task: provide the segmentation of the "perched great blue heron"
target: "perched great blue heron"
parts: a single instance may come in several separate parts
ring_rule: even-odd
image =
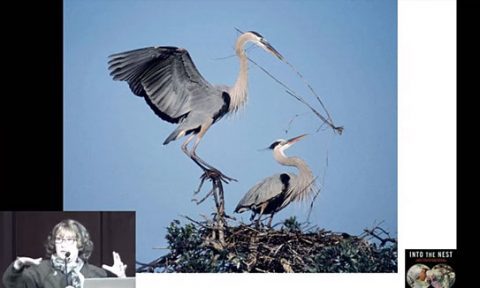
[[[225,85],[212,85],[204,79],[196,68],[187,50],[175,47],[151,47],[114,54],[110,56],[109,65],[110,74],[114,80],[126,81],[134,94],[143,97],[156,114],[162,119],[179,125],[164,141],[164,145],[185,135],[189,135],[185,142],[181,146],[184,153],[188,156],[207,173],[216,174],[224,180],[233,180],[222,173],[196,155],[196,149],[200,141],[211,125],[222,118],[225,114],[235,112],[247,101],[247,59],[244,48],[246,42],[252,42],[282,60],[282,56],[258,33],[251,31],[240,35],[236,42],[235,51],[240,60],[240,70],[235,83],[231,88]],[[190,152],[187,145],[196,137]]]
[[[287,157],[284,153],[285,150],[300,140],[306,135],[304,134],[288,140],[281,139],[276,141],[268,147],[273,150],[273,155],[276,161],[283,165],[296,167],[299,171],[298,175],[291,173],[282,173],[271,176],[264,179],[251,188],[238,204],[235,210],[236,213],[241,213],[248,210],[254,211],[251,220],[259,213],[257,224],[263,214],[270,214],[270,219],[268,225],[271,226],[273,215],[284,208],[293,201],[300,201],[308,198],[315,189],[315,180],[311,171],[305,161],[297,157]]]

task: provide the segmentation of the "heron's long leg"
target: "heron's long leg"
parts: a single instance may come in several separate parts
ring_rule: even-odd
[[[274,212],[270,215],[270,219],[268,223],[268,227],[271,227],[271,222],[272,224],[273,217],[275,213]]]
[[[250,218],[250,221],[253,221],[254,220],[257,213],[253,212],[252,213],[252,214]]]
[[[263,214],[266,207],[267,207],[268,203],[265,203],[260,206],[260,211],[259,216],[257,220],[257,227],[260,227],[260,220]]]
[[[187,147],[189,143],[195,136],[193,133],[192,135],[190,135],[187,139],[181,146],[182,151],[189,157],[190,157],[190,153],[187,148]]]
[[[204,166],[208,167],[203,169],[205,172],[205,177],[215,177],[217,174],[219,178],[226,183],[230,181],[238,181],[235,179],[225,175],[221,171],[207,163],[203,160],[197,155],[193,151],[191,159],[201,167]]]
[[[199,141],[197,137],[197,139],[195,145],[190,152],[189,150],[188,152],[188,145],[191,141],[196,135],[192,133],[187,139],[181,146],[182,151],[198,165],[202,170],[206,171],[211,170],[217,172],[218,170],[213,167],[197,156],[195,152],[196,146],[198,146]],[[223,174],[219,173],[220,174],[224,176]]]
[[[198,165],[201,169],[205,171],[210,169],[201,164],[201,163],[192,157],[192,153],[189,151],[188,150],[188,145],[195,136],[195,134],[191,134],[187,139],[181,146],[182,151]]]
[[[195,194],[199,193],[205,181],[208,177],[207,172],[211,170],[211,168],[206,166],[202,165],[203,164],[197,160],[198,156],[194,157],[190,151],[188,151],[188,145],[195,136],[195,134],[191,134],[187,139],[181,146],[182,151],[190,158],[204,171],[205,171],[204,175],[202,175],[200,184],[195,192]],[[212,189],[203,199],[199,201],[194,199],[194,201],[198,204],[199,204],[205,200],[209,196],[213,193],[214,189]]]
[[[207,174],[210,172],[210,174],[218,174],[221,180],[222,180],[227,183],[229,182],[227,181],[237,181],[236,179],[229,177],[225,175],[216,168],[206,162],[202,159],[196,154],[196,150],[203,136],[211,125],[211,121],[210,123],[206,123],[201,126],[199,133],[198,133],[192,148],[190,151],[190,158],[202,168]],[[189,140],[191,140],[190,137]],[[207,169],[204,168],[206,167]],[[210,175],[205,175],[208,176]]]

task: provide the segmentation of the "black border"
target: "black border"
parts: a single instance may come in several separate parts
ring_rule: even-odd
[[[2,60],[7,64],[2,74],[8,76],[2,82],[4,88],[2,98],[2,115],[0,157],[0,189],[1,193],[0,210],[31,210],[44,211],[63,210],[63,2],[57,1],[41,1],[26,3],[16,3],[17,7],[11,6],[4,12],[10,14],[8,23],[4,23],[5,33],[2,46],[4,47]]]
[[[468,49],[475,46],[468,46],[465,39],[472,39],[473,34],[469,33],[468,28],[473,26],[472,20],[478,18],[477,16],[471,17],[465,12],[475,11],[466,7],[459,5],[463,2],[457,2],[457,30],[457,42],[456,40],[457,53],[456,57],[457,63],[457,72],[456,76],[457,84],[456,94],[457,104],[456,116],[457,124],[457,137],[456,141],[457,147],[456,151],[457,161],[456,166],[457,186],[457,202],[457,213],[456,217],[457,229],[457,280],[454,287],[464,287],[467,283],[465,279],[467,276],[466,269],[467,255],[471,256],[475,255],[473,250],[467,254],[466,243],[467,239],[463,233],[466,225],[471,226],[471,216],[466,216],[466,213],[472,211],[467,208],[466,203],[479,203],[472,198],[476,190],[478,185],[472,183],[466,184],[467,180],[474,179],[478,177],[468,177],[468,172],[477,171],[475,163],[472,157],[468,152],[474,150],[466,145],[465,136],[477,132],[469,127],[474,121],[471,116],[477,116],[478,112],[470,112],[465,108],[479,107],[475,104],[467,106],[465,101],[467,96],[467,91],[473,91],[469,93],[470,99],[475,100],[478,87],[468,87],[468,84],[477,84],[478,80],[470,79],[478,76],[471,57],[473,57]],[[472,199],[466,200],[467,192]],[[476,144],[477,141],[472,141]]]

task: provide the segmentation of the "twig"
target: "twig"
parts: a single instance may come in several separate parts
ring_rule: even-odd
[[[308,214],[306,222],[309,223],[309,218],[310,220],[311,213],[313,209],[313,205],[316,199],[321,191],[321,189],[317,187],[317,191],[314,196],[312,200],[310,205]],[[316,186],[314,183],[318,177],[318,176],[312,181],[311,185],[315,185]]]
[[[181,215],[181,216],[194,223],[197,224],[197,225],[207,229],[211,229],[212,228],[208,226],[203,224],[203,223],[197,221],[188,216],[184,215]]]
[[[286,92],[305,105],[312,110],[314,114],[318,116],[322,121],[330,126],[334,131],[340,135],[342,134],[344,128],[335,126],[330,120],[328,120],[310,105],[300,96],[299,96],[291,89],[275,77],[264,68],[258,64],[253,60],[251,58],[247,57],[250,62],[251,62],[258,67],[265,73],[278,83],[287,90],[286,91]]]
[[[364,231],[366,234],[371,236],[376,239],[380,241],[380,247],[382,247],[388,242],[397,243],[397,240],[393,238],[391,238],[387,232],[377,226],[370,230],[368,229],[364,229]],[[387,236],[386,238],[383,238],[376,234],[375,231],[377,228],[384,232]]]
[[[309,83],[306,80],[300,72],[290,63],[284,58],[283,57],[283,61],[294,70],[294,71],[303,81],[310,90],[315,96],[317,100],[320,104],[324,110],[327,115],[329,122],[332,123],[333,121],[329,113],[324,104],[321,100],[320,98]]]

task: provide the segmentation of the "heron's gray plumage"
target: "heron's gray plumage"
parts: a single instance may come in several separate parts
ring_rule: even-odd
[[[171,123],[179,123],[194,110],[201,114],[214,115],[220,111],[225,103],[222,94],[227,91],[220,90],[204,79],[195,66],[189,54],[186,50],[173,47],[151,47],[110,55],[109,68],[114,80],[126,81],[135,95],[144,97],[159,117]],[[201,118],[197,114],[195,118]]]
[[[235,84],[231,87],[223,85],[213,85],[204,79],[195,66],[187,50],[180,48],[167,46],[143,48],[111,55],[108,63],[111,77],[115,80],[126,81],[134,94],[143,97],[151,108],[161,119],[178,125],[174,131],[168,136],[164,142],[166,144],[183,136],[193,133],[182,145],[182,150],[204,170],[220,172],[198,157],[195,152],[197,146],[203,136],[212,124],[222,118],[225,114],[237,111],[247,101],[247,89],[248,85],[247,76],[247,60],[244,49],[245,42],[253,42],[282,60],[281,55],[259,34],[255,32],[246,32],[239,36],[236,43],[235,50],[240,62],[240,70]],[[195,143],[189,152],[187,146],[196,135]]]
[[[274,158],[281,164],[288,166],[294,166],[299,170],[299,174],[287,173],[276,174],[262,180],[252,187],[239,202],[234,212],[242,213],[247,210],[251,210],[256,214],[270,214],[273,219],[273,214],[281,210],[294,201],[301,201],[307,199],[314,191],[315,187],[313,174],[305,161],[297,157],[288,157],[284,155],[284,150],[289,148],[294,143],[298,141],[306,135],[302,135],[288,140],[277,140],[268,148],[273,149]]]
[[[256,213],[260,213],[260,208],[264,203],[275,202],[276,205],[267,205],[263,214],[272,214],[270,213],[279,211],[285,207],[287,203],[291,202],[292,188],[296,182],[297,175],[290,173],[282,173],[273,175],[262,180],[252,187],[240,201],[235,210],[235,212],[241,213],[247,210],[251,210]]]

